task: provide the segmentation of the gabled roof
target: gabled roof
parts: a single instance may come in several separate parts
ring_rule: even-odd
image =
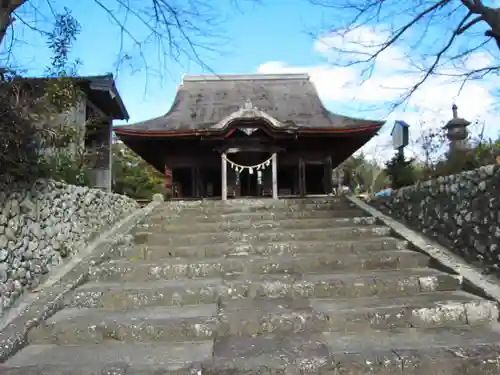
[[[172,107],[165,115],[149,120],[130,125],[115,127],[115,132],[119,134],[154,135],[197,132],[214,132],[223,130],[233,120],[240,118],[259,118],[264,120],[277,130],[328,130],[349,131],[378,130],[384,123],[379,121],[356,119],[329,112],[322,104],[315,87],[307,74],[277,74],[273,75],[253,74],[248,75],[209,75],[185,76],[177,91]]]
[[[128,120],[129,116],[121,97],[118,91],[112,74],[106,74],[108,75],[86,76],[81,76],[71,77],[71,79],[83,89],[91,101],[92,100],[98,106],[108,106],[111,111],[111,115],[113,119]],[[18,79],[29,85],[43,86],[45,82],[55,78],[47,77],[23,77]]]

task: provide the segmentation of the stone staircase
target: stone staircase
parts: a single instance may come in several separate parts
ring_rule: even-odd
[[[462,278],[433,267],[428,255],[410,249],[406,242],[393,236],[389,228],[382,226],[347,200],[334,197],[300,200],[261,200],[164,203],[153,212],[146,222],[133,230],[133,244],[116,247],[104,261],[96,262],[88,282],[75,290],[62,309],[28,334],[28,346],[5,362],[0,374],[94,375],[101,374],[249,375],[254,374],[365,374],[396,375],[500,374],[500,335],[497,322],[498,308],[496,303],[465,291]]]

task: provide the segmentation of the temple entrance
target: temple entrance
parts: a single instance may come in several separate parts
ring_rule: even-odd
[[[240,192],[240,196],[244,197],[259,196],[258,174],[254,172],[254,173],[250,174],[248,170],[244,170],[239,174]]]
[[[233,149],[229,150],[228,156],[222,154],[222,169],[221,173],[223,184],[226,184],[227,189],[223,194],[222,199],[244,197],[253,197],[274,196],[273,190],[272,163],[272,159],[277,157],[271,153],[257,149],[250,150],[247,148],[242,151]]]
[[[174,168],[172,172],[173,176],[173,183],[175,192],[175,196],[179,198],[192,196],[193,187],[192,182],[193,184],[192,177],[192,172],[190,168]]]
[[[206,168],[201,172],[202,188],[202,196],[211,197],[220,197],[222,193],[221,181],[219,177],[221,172],[220,168]]]
[[[299,194],[298,187],[298,167],[290,166],[281,166],[278,170],[278,177],[279,195],[282,196],[291,196],[289,195]]]
[[[324,168],[325,168],[323,164],[311,164],[306,164],[305,171],[305,185],[306,194],[325,194],[324,173]]]

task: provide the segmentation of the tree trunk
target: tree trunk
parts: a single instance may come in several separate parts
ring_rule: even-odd
[[[490,26],[491,30],[486,31],[485,35],[491,37],[495,39],[498,47],[500,48],[500,9],[496,8],[484,7],[483,11],[482,16],[486,23]]]
[[[2,44],[6,34],[9,26],[11,25],[14,19],[12,16],[13,12],[16,11],[21,5],[30,0],[0,0],[0,45]]]
[[[10,15],[6,9],[0,9],[0,45],[1,45],[6,34],[7,29],[9,26],[11,22]]]

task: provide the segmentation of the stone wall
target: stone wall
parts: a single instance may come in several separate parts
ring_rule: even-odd
[[[16,188],[9,189],[9,192],[0,192],[0,316],[4,309],[12,305],[23,292],[37,287],[51,268],[57,266],[87,244],[98,232],[109,227],[137,209],[138,205],[133,199],[116,194],[106,193],[100,190],[63,184],[58,182],[42,181],[28,189]]]
[[[489,271],[500,270],[500,165],[490,165],[475,170],[436,179],[403,188],[393,193],[391,197],[377,198],[370,203],[385,213],[436,240],[443,245],[448,247],[469,261]]]

